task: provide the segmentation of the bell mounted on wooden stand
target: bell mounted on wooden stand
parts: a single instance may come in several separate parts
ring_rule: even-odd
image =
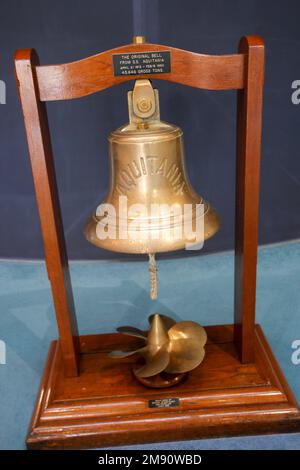
[[[300,426],[300,411],[259,325],[255,325],[255,306],[260,150],[264,69],[264,44],[260,37],[247,36],[241,40],[237,54],[217,56],[199,54],[157,44],[147,44],[139,37],[132,43],[79,61],[56,65],[40,65],[36,53],[29,49],[18,50],[15,59],[16,74],[25,125],[44,242],[46,263],[56,312],[59,336],[51,345],[27,440],[28,447],[34,449],[96,447],[132,443],[297,430]],[[217,211],[191,188],[185,166],[182,131],[175,125],[160,121],[158,92],[152,88],[151,79],[165,80],[205,90],[238,90],[236,183],[234,324],[203,327],[194,322],[184,321],[177,322],[156,311],[149,319],[149,332],[140,331],[133,325],[125,326],[111,325],[118,333],[80,336],[78,332],[46,111],[45,102],[80,98],[130,80],[135,80],[134,88],[128,95],[129,123],[109,135],[111,174],[108,195],[91,215],[85,227],[86,238],[97,246],[118,252],[148,255],[152,298],[157,297],[156,253],[181,249],[190,244],[201,243],[216,233],[220,225]],[[199,221],[203,229],[198,236],[187,236],[184,228],[188,219],[193,230]],[[148,211],[154,205],[161,206],[171,206],[171,213]],[[123,212],[122,203],[124,197],[131,210]],[[107,229],[116,237],[106,237]]]
[[[219,218],[215,210],[200,196],[192,188],[186,173],[182,132],[180,127],[160,121],[159,92],[153,89],[149,79],[140,79],[135,82],[134,89],[128,93],[129,123],[112,132],[109,136],[110,170],[110,186],[106,197],[97,208],[87,222],[84,232],[87,240],[98,247],[117,252],[149,255],[149,270],[151,275],[151,298],[157,298],[157,288],[155,253],[179,250],[191,245],[202,245],[204,241],[214,235],[219,230]],[[187,230],[189,220],[191,230]]]

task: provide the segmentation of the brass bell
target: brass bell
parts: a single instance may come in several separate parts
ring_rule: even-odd
[[[95,211],[86,224],[84,232],[88,241],[99,247],[116,252],[146,254],[150,255],[150,270],[152,282],[152,297],[156,297],[156,269],[154,253],[178,250],[199,243],[212,236],[218,231],[220,223],[216,211],[200,196],[193,189],[188,178],[185,165],[182,130],[177,126],[160,121],[158,90],[153,89],[149,80],[140,79],[135,82],[134,90],[128,92],[129,123],[112,132],[109,136],[111,170],[109,191],[104,201]],[[202,222],[203,229],[200,238],[195,229],[198,221]],[[190,230],[187,236],[184,225],[188,218],[190,222]],[[196,209],[202,206],[202,212]]]

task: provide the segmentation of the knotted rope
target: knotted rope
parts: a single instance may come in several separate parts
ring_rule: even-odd
[[[156,263],[155,254],[149,254],[149,263],[150,283],[150,296],[152,300],[157,299],[157,283],[158,285],[157,276],[157,267]]]

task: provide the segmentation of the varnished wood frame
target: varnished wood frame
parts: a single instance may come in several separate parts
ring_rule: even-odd
[[[41,66],[35,50],[29,49],[17,50],[15,57],[16,76],[23,113],[43,236],[46,262],[56,313],[62,353],[66,376],[77,375],[79,363],[78,350],[78,333],[64,236],[46,108],[44,102],[48,101],[80,98],[128,80],[136,79],[137,76],[113,77],[112,54],[140,51],[171,51],[171,73],[146,76],[150,78],[167,80],[202,89],[217,90],[238,89],[237,146],[235,269],[235,339],[242,363],[254,361],[254,340],[256,274],[260,155],[262,111],[262,95],[264,76],[264,44],[260,37],[249,36],[241,39],[238,54],[218,56],[198,54],[162,45],[148,44],[132,44],[107,51],[82,60],[65,64]]]
[[[255,304],[257,248],[262,98],[264,75],[264,46],[261,38],[249,36],[241,39],[238,54],[219,56],[203,55],[159,45],[128,45],[68,64],[40,66],[36,53],[32,49],[17,50],[15,62],[16,75],[23,112],[44,243],[46,263],[53,294],[60,339],[51,346],[28,436],[27,443],[30,448],[61,448],[87,447],[138,442],[266,432],[286,431],[299,429],[300,413],[294,398],[259,327],[255,325]],[[128,80],[143,77],[139,76],[113,77],[112,55],[116,53],[142,51],[171,51],[171,73],[146,76],[150,78],[167,80],[198,88],[213,90],[225,90],[236,89],[238,93],[237,112],[236,208],[235,225],[235,302],[233,327],[224,325],[207,328],[209,339],[206,361],[192,373],[188,381],[177,388],[176,394],[181,397],[179,409],[158,412],[147,410],[147,393],[130,376],[131,364],[110,363],[106,352],[125,340],[117,335],[78,336],[70,277],[45,102],[50,101],[80,98]],[[114,394],[114,373],[108,373],[114,366],[121,385],[118,396]],[[205,389],[202,382],[206,376],[212,377],[212,386]],[[76,387],[84,391],[80,400],[76,395]],[[163,396],[174,395],[166,390],[159,393]],[[102,366],[103,380],[99,378]],[[141,411],[137,415],[137,402]],[[191,382],[195,386],[191,394]]]
[[[119,334],[80,336],[81,372],[79,377],[64,378],[61,353],[59,341],[52,342],[27,438],[27,444],[30,449],[57,449],[103,447],[114,445],[214,437],[281,432],[297,432],[300,428],[300,413],[296,402],[259,325],[255,327],[254,341],[255,363],[241,365],[233,340],[233,325],[219,325],[206,327],[208,338],[205,361],[190,373],[187,381],[174,388],[159,390],[146,388],[133,378],[132,369],[136,360],[132,356],[120,362],[110,358],[107,353],[113,349],[126,348],[133,349],[142,345],[139,340]],[[149,408],[149,400],[173,398],[178,398],[178,406],[171,408]]]

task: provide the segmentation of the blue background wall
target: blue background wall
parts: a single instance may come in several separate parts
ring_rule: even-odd
[[[146,4],[146,35],[148,40],[204,53],[219,54],[235,52],[240,36],[247,34],[258,34],[264,36],[267,51],[262,160],[260,243],[268,243],[300,237],[300,202],[300,107],[291,103],[292,82],[300,78],[300,54],[299,1],[265,0],[163,0],[148,0]],[[13,53],[16,48],[33,47],[38,51],[42,64],[72,61],[129,42],[133,33],[132,4],[130,0],[101,1],[97,0],[2,0],[0,7],[0,79],[5,81],[7,86],[7,104],[0,104],[0,257],[23,258],[43,257],[42,241],[22,119],[13,73]],[[60,103],[49,103],[48,108],[68,250],[71,258],[102,258],[120,256],[98,250],[87,243],[82,234],[82,227],[90,212],[104,196],[108,186],[108,161],[106,136],[110,131],[127,121],[126,92],[131,86],[131,82],[83,99]],[[184,130],[188,170],[194,187],[218,208],[223,221],[222,231],[205,245],[206,252],[233,248],[233,234],[235,155],[235,92],[207,92],[167,83],[156,82],[161,98],[161,114],[163,119],[180,125]]]

